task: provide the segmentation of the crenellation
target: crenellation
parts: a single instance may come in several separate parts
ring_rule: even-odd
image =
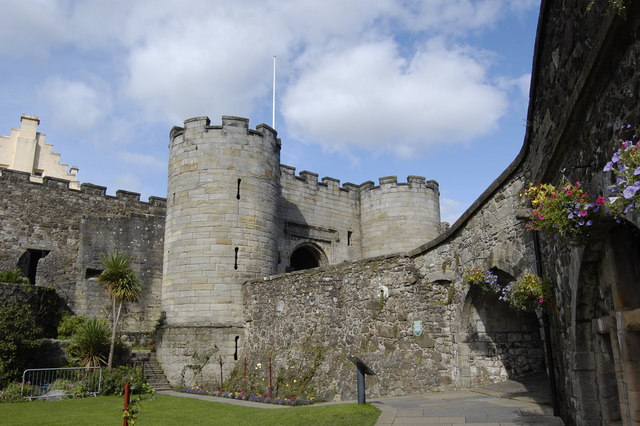
[[[102,197],[106,196],[106,192],[107,188],[103,186],[96,185],[91,183],[84,183],[82,184],[81,185],[81,191],[89,195],[98,196],[102,196]]]
[[[379,183],[380,187],[388,188],[390,186],[397,186],[398,182],[397,181],[397,176],[386,176],[388,177],[383,177],[379,178]]]
[[[304,170],[306,171],[300,171],[300,177],[305,181],[310,184],[311,184],[312,187],[317,187],[319,174]]]
[[[122,190],[117,190],[116,193],[116,198],[120,200],[139,202],[140,200],[140,193],[138,193]]]

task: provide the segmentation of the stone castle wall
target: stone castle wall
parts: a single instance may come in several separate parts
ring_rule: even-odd
[[[348,183],[341,186],[339,180],[326,177],[319,182],[317,174],[305,171],[300,172],[299,176],[295,176],[295,168],[281,164],[281,174],[282,196],[280,200],[280,215],[284,232],[279,244],[281,259],[289,259],[294,250],[303,243],[311,242],[319,247],[327,256],[326,263],[335,263],[362,258],[358,186]],[[279,272],[285,272],[288,263],[284,260],[279,267]]]
[[[47,254],[37,262],[36,285],[53,286],[70,310],[78,314],[105,316],[110,312],[108,298],[94,277],[101,269],[101,260],[105,253],[116,250],[126,253],[131,257],[134,268],[143,282],[144,296],[140,303],[132,305],[123,323],[125,331],[151,331],[160,313],[160,286],[162,275],[162,254],[165,208],[165,199],[152,198],[147,202],[139,202],[139,194],[118,190],[115,197],[105,195],[105,188],[84,183],[79,191],[70,189],[68,181],[45,177],[42,183],[31,182],[29,173],[1,169],[0,177],[0,269],[13,269],[32,251]]]

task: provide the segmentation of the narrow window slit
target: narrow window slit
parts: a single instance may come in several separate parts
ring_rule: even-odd
[[[240,177],[237,181],[237,195],[236,197],[239,201],[240,197],[240,187],[241,181]]]
[[[239,248],[237,247],[235,247],[235,254],[234,269],[237,270],[238,268],[238,254]]]

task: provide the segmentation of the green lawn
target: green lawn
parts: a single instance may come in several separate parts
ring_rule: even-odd
[[[265,409],[232,405],[186,398],[160,395],[154,395],[143,401],[140,407],[140,413],[136,425],[317,425],[374,425],[380,413],[378,409],[370,405],[347,404],[343,405],[319,405],[276,409]],[[122,397],[98,397],[96,398],[74,399],[53,402],[39,401],[24,403],[0,403],[0,424],[17,425],[122,425]]]

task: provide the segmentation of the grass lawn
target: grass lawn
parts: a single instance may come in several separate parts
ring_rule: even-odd
[[[322,405],[295,407],[283,409],[265,409],[232,405],[223,403],[204,401],[194,399],[161,395],[155,395],[143,400],[136,425],[308,425],[374,425],[380,413],[378,409],[370,405],[347,404],[343,405]],[[0,403],[0,424],[24,425],[122,425],[123,397],[98,397],[96,398],[72,399],[51,402],[39,401],[20,403]]]

